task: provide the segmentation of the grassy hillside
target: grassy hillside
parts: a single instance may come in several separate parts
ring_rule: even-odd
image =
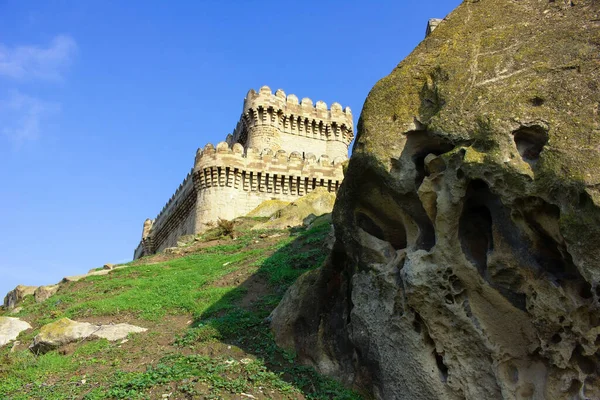
[[[130,263],[127,268],[117,269],[104,276],[92,276],[80,281],[62,284],[57,294],[37,305],[31,296],[25,299],[22,310],[16,316],[30,323],[34,329],[21,334],[18,344],[0,349],[0,399],[134,398],[170,399],[360,399],[358,395],[343,388],[338,384],[295,362],[295,355],[277,348],[271,336],[266,318],[278,303],[288,286],[302,273],[320,265],[328,251],[322,246],[329,231],[327,223],[308,230],[251,231],[250,227],[259,219],[245,219],[236,222],[236,239],[220,237],[218,231],[210,232],[172,254],[160,254]],[[131,335],[124,341],[110,342],[103,339],[70,344],[43,355],[35,355],[27,348],[42,325],[64,318],[95,323],[125,322],[148,328],[148,332]]]

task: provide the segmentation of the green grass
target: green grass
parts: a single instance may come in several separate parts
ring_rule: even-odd
[[[61,317],[76,318],[107,315],[130,314],[142,319],[157,320],[167,314],[188,313],[199,315],[209,306],[233,289],[229,288],[203,287],[213,280],[234,270],[236,264],[258,255],[254,249],[246,252],[208,252],[204,254],[198,254],[157,264],[136,266],[115,270],[109,275],[88,277],[85,281],[86,285],[85,290],[69,291],[62,291],[44,303],[30,306],[28,313],[37,313],[47,315],[41,322],[46,323]],[[75,287],[82,286],[77,282],[69,284]]]
[[[127,351],[120,344],[101,340],[78,343],[70,354],[61,354],[55,351],[36,357],[26,349],[12,353],[6,348],[0,350],[0,398],[15,399],[43,398],[48,399],[82,398],[89,399],[115,398],[120,399],[157,397],[157,393],[173,393],[178,398],[239,398],[239,392],[274,394],[281,398],[336,399],[360,399],[357,394],[318,374],[313,369],[297,365],[294,355],[277,347],[265,319],[279,302],[286,288],[301,274],[320,265],[327,252],[321,245],[328,233],[329,225],[322,225],[308,231],[295,231],[292,236],[280,231],[281,238],[265,246],[253,246],[261,237],[275,233],[244,230],[238,238],[227,243],[201,249],[198,253],[154,264],[143,264],[115,270],[107,275],[89,277],[82,281],[63,285],[57,294],[40,304],[27,300],[21,313],[39,326],[65,316],[70,318],[120,316],[147,321],[149,332],[130,336]],[[249,290],[244,286],[216,285],[217,280],[242,269],[266,282],[267,290],[251,307],[242,306],[242,300]],[[152,328],[161,324],[166,316],[175,315],[190,315],[193,323],[172,336],[167,350],[162,353],[149,348],[160,334]],[[37,331],[21,334],[20,341],[30,341]],[[146,356],[153,359],[145,361],[146,369],[139,370],[137,363]],[[214,346],[219,355],[202,354],[207,347]]]

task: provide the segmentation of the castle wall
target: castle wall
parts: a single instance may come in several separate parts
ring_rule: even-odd
[[[248,91],[244,104],[244,110],[240,120],[228,143],[241,143],[244,147],[269,148],[275,151],[284,150],[288,152],[299,151],[306,155],[311,153],[319,157],[324,154],[328,155],[331,159],[347,159],[348,147],[353,138],[353,124],[351,110],[347,106],[344,110],[339,103],[332,103],[330,110],[323,101],[317,101],[314,105],[311,99],[304,97],[300,103],[294,94],[286,95],[282,90],[278,90],[274,95],[268,87],[263,86],[258,93],[253,90]]]
[[[133,258],[134,260],[146,255],[144,251],[143,241],[142,239],[134,251],[134,256]]]
[[[144,232],[142,240],[134,252],[134,259],[163,250],[168,247],[172,247],[176,245],[179,237],[185,235],[194,233],[195,225],[195,212],[197,199],[193,182],[192,172],[190,172],[163,208],[154,221],[147,220],[144,225]]]
[[[165,248],[175,246],[180,236],[194,233],[195,223],[195,211],[197,198],[194,187],[191,171],[155,220],[152,227],[152,246],[154,252],[163,250]]]
[[[196,211],[196,232],[201,232],[213,224],[218,218],[231,219],[244,215],[266,200],[277,199],[288,201],[293,201],[319,187],[323,186],[333,193],[338,189],[343,177],[340,165],[334,164],[325,156],[318,160],[314,157],[304,158],[296,151],[289,155],[284,151],[272,152],[269,148],[260,152],[251,148],[245,151],[239,143],[230,147],[223,141],[215,148],[211,145],[207,145],[204,150],[198,153],[194,173],[195,188],[198,194],[198,201]]]
[[[326,154],[330,157],[335,160],[343,160],[347,159],[348,150],[348,146],[344,142],[338,141],[326,141],[326,151],[319,154]]]
[[[215,147],[209,144],[197,153],[194,168],[164,207],[155,220],[146,220],[141,242],[133,253],[135,259],[176,245],[180,236],[203,232],[220,218],[229,220],[245,215],[266,200],[293,201],[319,187],[325,187],[332,192],[337,192],[343,178],[341,163],[347,159],[348,146],[354,137],[352,115],[348,106],[344,110],[339,103],[332,103],[330,110],[325,103],[304,98],[299,102],[295,95],[287,95],[280,89],[274,95],[267,86],[263,86],[258,93],[251,89],[247,94],[242,115],[233,133]]]

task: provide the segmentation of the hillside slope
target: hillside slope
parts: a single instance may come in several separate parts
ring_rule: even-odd
[[[9,315],[28,322],[33,328],[20,334],[17,342],[0,348],[0,398],[16,399],[113,398],[185,399],[190,398],[223,399],[330,399],[359,399],[358,395],[344,389],[338,384],[295,362],[295,355],[277,348],[268,327],[268,317],[290,284],[302,273],[320,265],[329,250],[323,245],[331,229],[328,222],[307,230],[250,230],[253,226],[266,220],[258,218],[237,219],[234,234],[226,237],[217,229],[165,254],[144,258],[102,276],[90,276],[79,281],[62,283],[57,293],[41,303],[36,303],[31,295],[25,298],[18,313]],[[104,339],[82,341],[65,345],[44,354],[36,355],[28,348],[43,325],[66,318],[98,324],[129,323],[148,329],[145,333],[130,334],[127,339],[111,342]],[[5,309],[0,316],[10,314]]]

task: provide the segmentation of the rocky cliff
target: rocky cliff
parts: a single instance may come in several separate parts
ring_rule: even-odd
[[[294,348],[305,361],[382,399],[600,399],[600,118],[600,5],[599,1],[473,0],[462,3],[389,75],[377,83],[366,100],[359,123],[357,140],[334,211],[336,241],[332,252],[322,269],[301,277],[272,315],[274,332],[279,344]]]

